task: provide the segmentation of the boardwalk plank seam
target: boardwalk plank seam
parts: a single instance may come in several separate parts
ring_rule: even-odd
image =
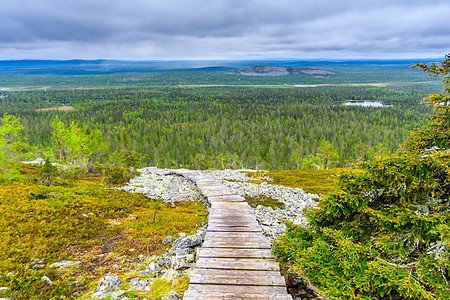
[[[165,170],[150,168],[151,173],[162,175],[177,175],[182,176],[196,184],[199,191],[207,200],[211,206],[205,239],[198,255],[198,259],[194,269],[189,287],[184,296],[184,300],[199,299],[249,299],[292,300],[292,296],[288,295],[284,277],[280,273],[279,265],[274,261],[270,244],[264,237],[261,229],[252,210],[244,198],[231,189],[222,185],[220,181],[210,176],[205,176],[187,169]]]

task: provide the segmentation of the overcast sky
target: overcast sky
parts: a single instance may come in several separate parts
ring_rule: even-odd
[[[450,52],[450,0],[444,0],[157,0],[0,0],[0,59],[95,59],[99,58],[144,60],[167,59],[254,59],[277,58],[410,58],[441,57]]]

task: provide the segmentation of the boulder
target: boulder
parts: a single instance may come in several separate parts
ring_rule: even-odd
[[[121,282],[120,278],[116,275],[112,275],[114,276],[106,276],[101,279],[100,280],[97,285],[96,291],[99,292],[107,293],[111,292],[122,283]]]
[[[82,263],[79,261],[73,261],[61,260],[63,261],[56,262],[50,265],[49,267],[51,268],[66,267],[70,267],[74,265],[79,265]]]
[[[130,286],[133,290],[140,291],[149,291],[148,282],[146,279],[141,279],[138,277],[130,280]]]

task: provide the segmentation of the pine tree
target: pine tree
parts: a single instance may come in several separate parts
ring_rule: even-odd
[[[280,259],[292,263],[294,268],[312,283],[322,297],[336,299],[450,299],[450,130],[450,97],[450,55],[439,65],[417,64],[424,70],[442,77],[445,92],[425,99],[433,106],[434,112],[426,129],[413,131],[408,140],[393,156],[377,156],[373,161],[360,163],[360,170],[350,171],[340,177],[337,189],[320,199],[318,208],[307,211],[308,226],[289,225],[286,234],[281,237],[274,250]]]

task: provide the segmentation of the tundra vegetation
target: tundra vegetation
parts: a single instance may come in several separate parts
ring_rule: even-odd
[[[449,208],[450,164],[450,55],[440,64],[417,64],[421,69],[442,78],[444,93],[431,95],[425,99],[433,110],[430,121],[425,128],[412,131],[406,142],[392,155],[375,157],[372,161],[360,163],[357,172],[351,170],[341,175],[336,189],[320,199],[318,208],[306,212],[309,222],[308,226],[289,225],[288,230],[275,245],[274,251],[282,261],[288,264],[305,278],[321,297],[333,299],[450,299],[449,275],[450,263],[450,212]]]

